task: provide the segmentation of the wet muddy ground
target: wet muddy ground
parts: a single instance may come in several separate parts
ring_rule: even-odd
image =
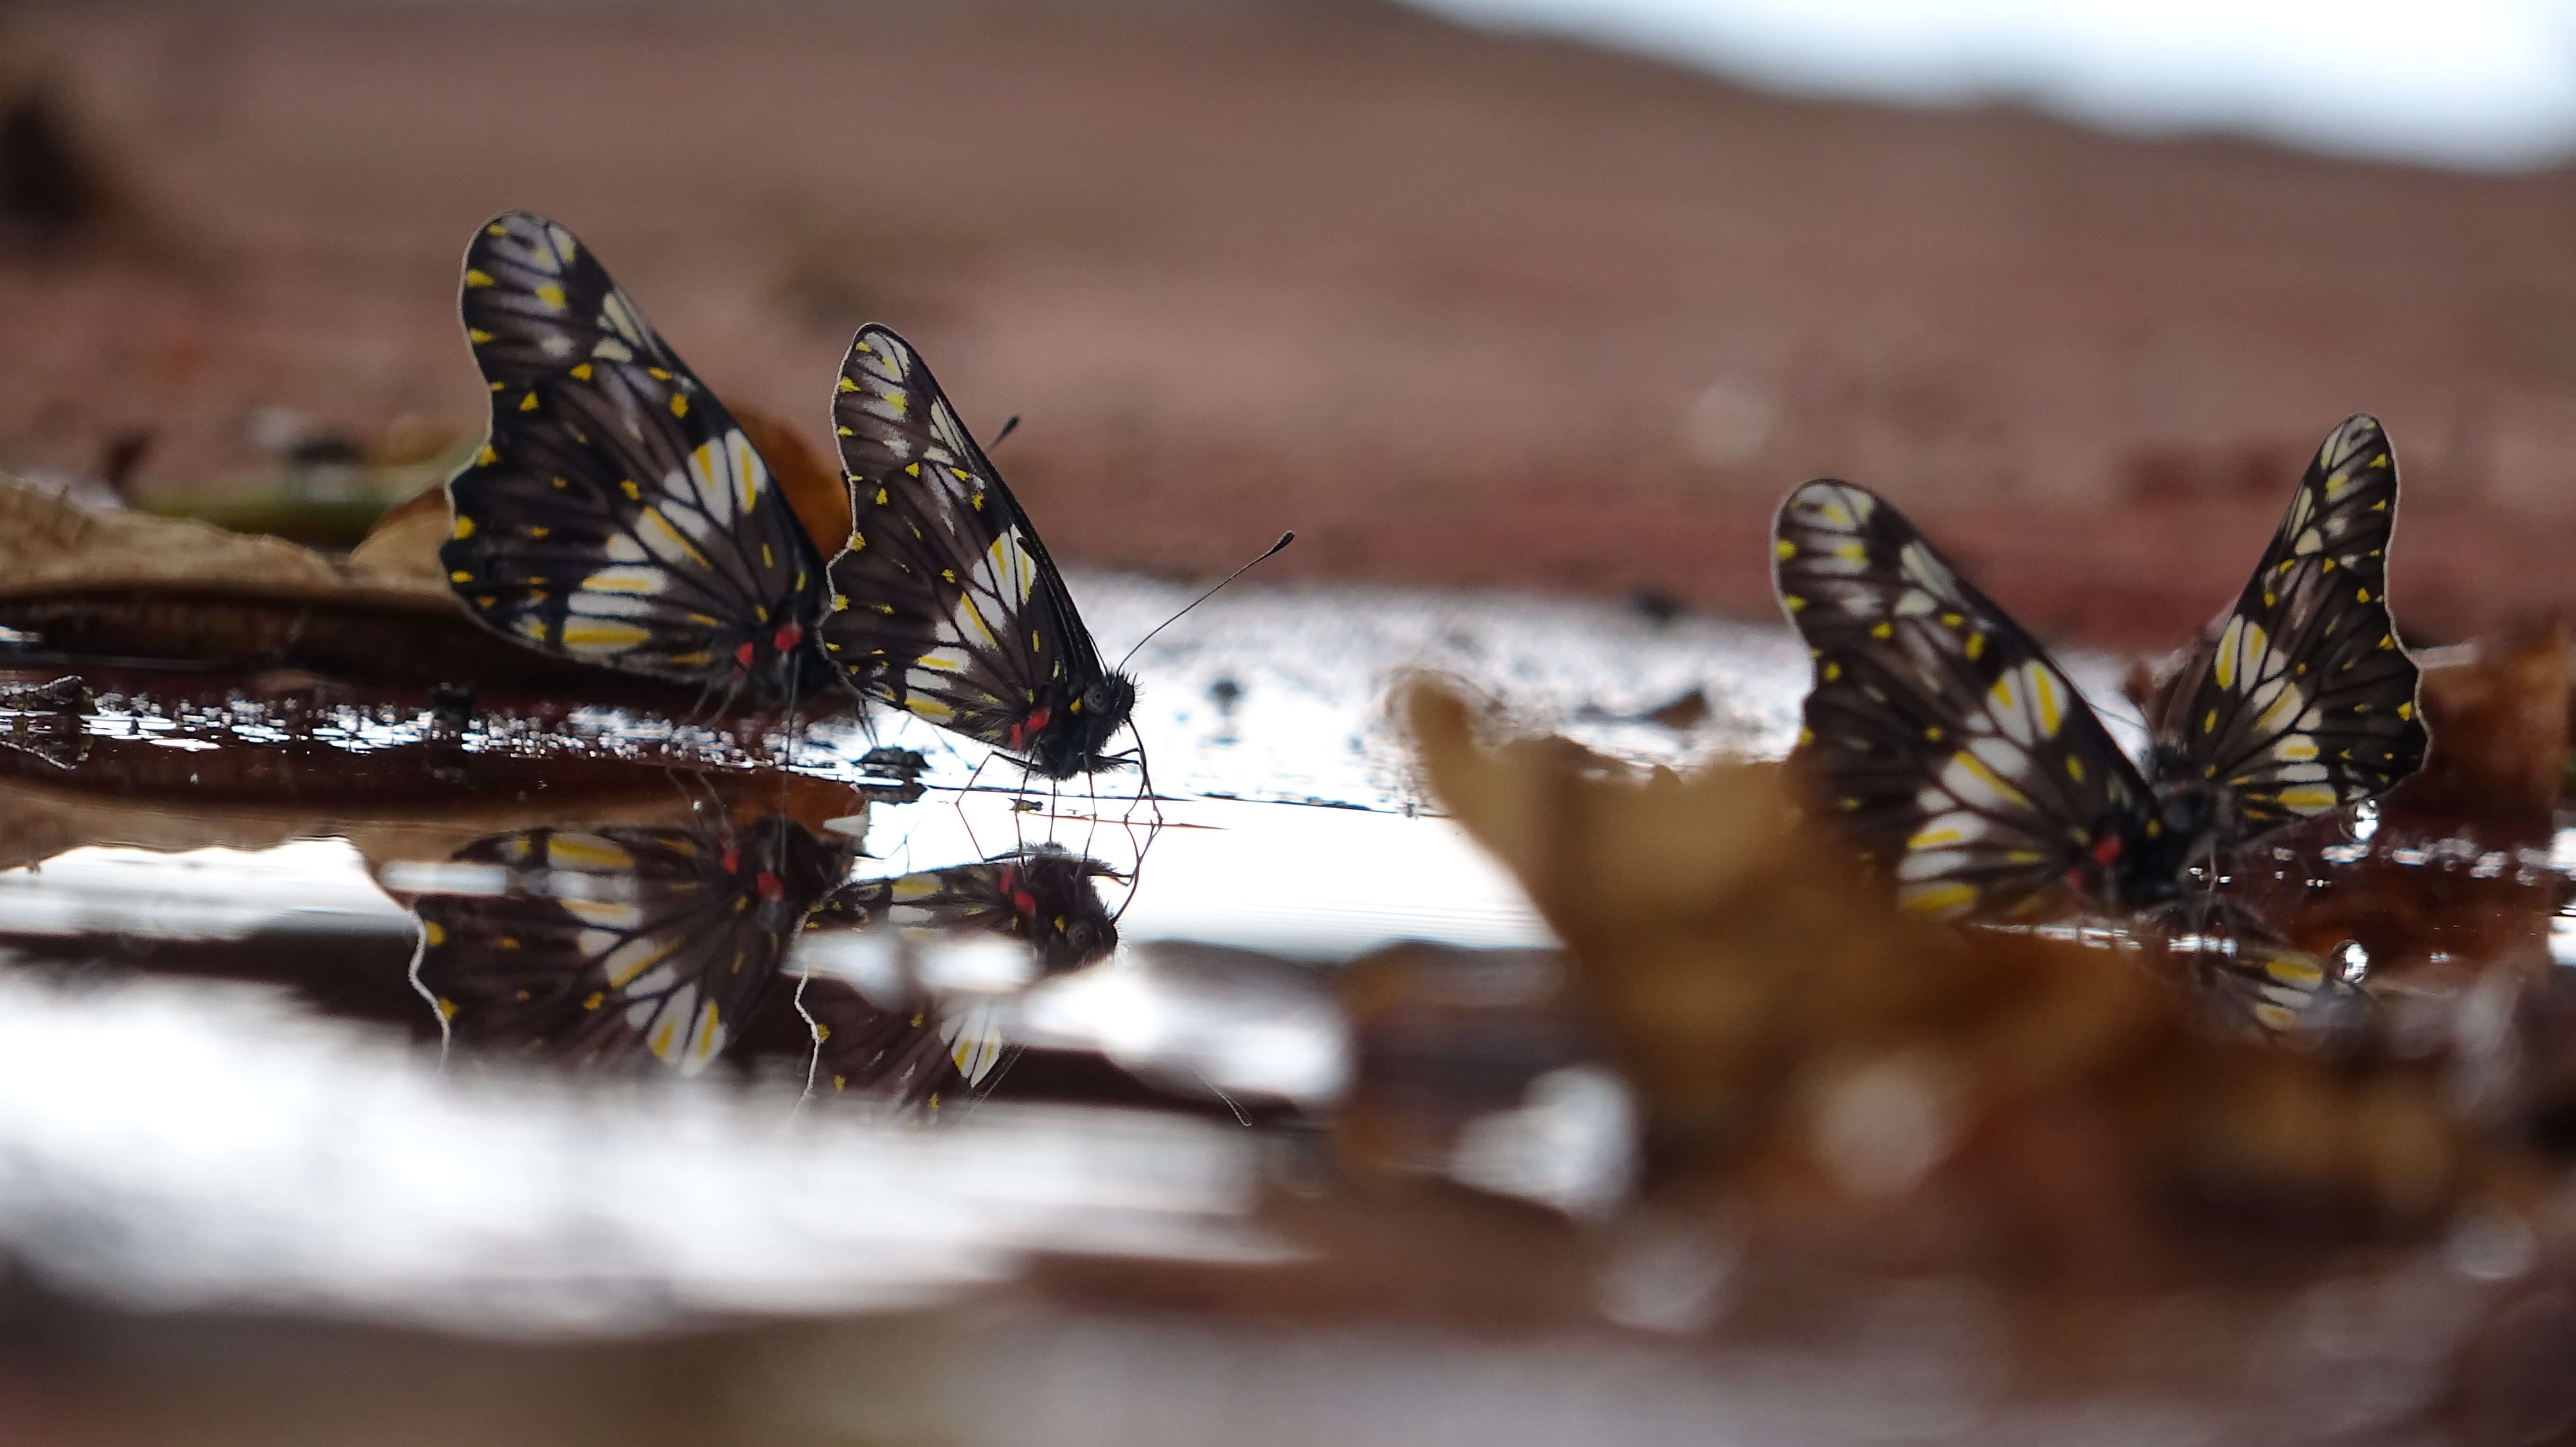
[[[2294,1416],[2323,1440],[2359,1440],[2466,1411],[2554,1420],[2566,1401],[2528,1355],[2555,1332],[2556,1207],[2477,1193],[2446,1224],[2281,1255],[2238,1227],[2183,1232],[2199,1264],[2100,1279],[1891,1264],[1690,1206],[1634,1132],[1663,1108],[1608,1068],[1613,1049],[1525,890],[1449,817],[1386,690],[1422,668],[1512,703],[1489,727],[1564,735],[1579,774],[1776,756],[1790,736],[1804,665],[1787,633],[1532,597],[1242,584],[1136,655],[1149,770],[1053,789],[910,720],[728,716],[487,686],[469,698],[276,666],[258,673],[59,655],[24,635],[0,732],[0,809],[17,869],[0,877],[0,1227],[21,1270],[10,1318],[62,1368],[2,1381],[23,1419],[148,1441],[215,1417],[230,1431],[367,1437],[391,1410],[496,1440],[571,1440],[630,1421],[638,1392],[718,1439],[1196,1441],[1220,1417],[1260,1440],[1314,1440],[1305,1390],[1332,1393],[1349,1440],[1662,1440],[1721,1427],[1784,1440],[2127,1436],[2186,1425],[2197,1441],[2268,1440]],[[2319,950],[2362,936],[2387,1043],[2335,1070],[2442,1072],[2500,1138],[2555,1148],[2570,1098],[2549,1046],[2566,871],[2551,812],[2398,806],[2288,840],[2239,879]],[[616,1044],[547,992],[542,951],[685,878],[739,895],[781,940],[772,984],[700,1059],[686,1040]],[[1118,949],[995,956],[978,927],[889,946],[878,905],[926,900],[938,870],[1081,857]],[[1140,634],[1189,595],[1154,580],[1087,571],[1075,583],[1105,641]],[[475,1342],[498,1335],[618,1400],[569,1405]],[[298,1364],[331,1359],[385,1384],[370,1400],[290,1385]],[[2065,1359],[2024,1334],[2070,1311],[2106,1346]],[[2085,657],[2076,672],[2116,711],[2117,667]],[[2061,1162],[2036,1189],[2088,1210]],[[2317,1219],[2350,1224],[2326,1173]],[[2116,951],[2084,963],[2112,979],[2137,973]]]

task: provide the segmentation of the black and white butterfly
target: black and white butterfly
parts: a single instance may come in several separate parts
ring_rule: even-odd
[[[794,702],[842,678],[862,693],[1018,756],[1058,779],[1116,766],[1105,745],[1132,710],[1133,681],[1105,666],[1037,532],[908,344],[880,327],[861,331],[842,372],[833,410],[857,520],[829,569],[749,437],[568,230],[539,216],[515,212],[488,222],[467,250],[461,299],[468,337],[492,395],[490,439],[448,487],[455,525],[440,558],[471,616],[520,643],[588,663]]]
[[[857,333],[842,370],[834,405],[835,425],[854,503],[853,531],[829,566],[832,610],[821,625],[822,647],[862,693],[1023,758],[1036,772],[1059,779],[1115,767],[1124,759],[1104,752],[1111,735],[1128,721],[1136,692],[1130,677],[1104,666],[1061,575],[1017,501],[913,349],[891,330],[872,325]]]
[[[490,437],[475,459],[448,484],[454,526],[440,558],[471,616],[517,642],[586,663],[791,702],[821,692],[835,676],[810,639],[827,606],[823,559],[745,431],[668,346],[593,255],[564,228],[534,214],[506,213],[479,231],[465,256],[460,305],[474,357],[491,391]]]
[[[416,983],[434,1000],[453,1037],[468,1044],[524,1050],[577,1066],[612,1066],[648,1057],[691,1074],[715,1060],[769,995],[805,916],[845,877],[854,851],[779,815],[736,826],[717,820],[692,827],[539,828],[478,839],[455,853],[443,876],[467,887],[421,895],[413,904],[423,933]]]
[[[918,937],[973,932],[997,934],[1030,945],[1041,980],[1106,958],[1118,945],[1116,923],[1100,897],[1096,880],[1118,877],[1108,866],[1048,844],[982,862],[848,884],[810,919],[808,929],[892,927]],[[819,1031],[821,1072],[835,1088],[885,1093],[934,1110],[944,1101],[985,1094],[998,1082],[1017,1052],[1001,1030],[994,1005],[966,999],[940,1000],[912,980],[901,981],[880,999],[849,984],[818,975],[807,978],[800,999]]]
[[[2397,466],[2378,423],[2356,415],[2327,435],[2244,592],[2187,663],[2169,706],[2150,722],[2151,746],[2143,765],[2133,764],[2043,648],[1957,572],[1894,508],[1862,487],[1811,481],[1790,493],[1774,521],[1774,581],[1784,609],[1813,652],[1814,672],[1798,751],[1864,855],[1892,876],[1905,911],[1939,919],[2019,918],[2068,902],[2119,913],[2151,911],[2183,899],[2192,870],[2276,827],[2375,798],[2417,769],[2428,741],[2417,711],[2417,667],[2399,640],[2386,601],[2386,562],[2397,498]]]

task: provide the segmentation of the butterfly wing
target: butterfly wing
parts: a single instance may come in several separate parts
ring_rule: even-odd
[[[1093,881],[1112,873],[1107,866],[1048,845],[983,862],[848,884],[815,913],[816,926],[860,928],[883,924],[926,936],[985,931],[1024,941],[1034,948],[1042,975],[1052,976],[1108,956],[1118,943],[1115,925]],[[988,1093],[1019,1052],[1003,1035],[998,1007],[966,999],[939,1000],[917,987],[884,1004],[839,981],[808,979],[802,1001],[822,1032],[821,1065],[836,1088],[865,1090],[936,1110],[942,1101]]]
[[[2035,910],[2072,877],[2078,889],[2098,895],[2110,866],[2145,841],[2152,815],[2144,782],[2081,696],[2039,644],[1969,583],[1891,505],[1855,485],[1819,480],[1792,491],[1774,521],[1774,577],[1781,603],[1815,657],[1799,750],[1866,856],[1894,875],[1907,911],[1940,918],[1999,917]]]
[[[455,525],[440,558],[471,615],[519,643],[589,663],[706,686],[743,678],[774,696],[791,697],[828,679],[803,642],[824,609],[823,563],[764,462],[730,414],[673,352],[591,253],[563,228],[537,216],[514,212],[489,222],[467,250],[461,304],[470,343],[492,394],[490,436],[477,457],[448,484]]]
[[[970,930],[998,933],[1030,945],[1045,976],[1061,973],[1105,957],[1116,949],[1118,937],[1114,920],[1097,891],[1096,879],[1116,876],[1109,866],[1052,845],[1042,845],[981,862],[881,879],[853,881],[835,893],[818,912],[819,921],[857,927],[885,923],[926,937]]]
[[[2386,601],[2386,568],[2396,509],[2398,478],[2391,448],[2376,420],[2359,414],[2332,430],[2309,466],[2269,547],[2224,623],[2186,665],[2156,733],[2172,776],[2217,784],[2233,804],[2221,817],[2234,843],[2295,819],[2326,813],[2387,791],[2421,764],[2429,738],[2417,711],[2418,668],[2399,640]]]
[[[855,337],[838,384],[833,412],[856,515],[845,549],[830,562],[832,610],[823,627],[824,650],[863,692],[984,743],[1027,756],[1059,776],[1105,766],[1096,754],[1127,712],[1057,569],[1021,508],[912,347],[888,329],[870,325]]]
[[[989,1008],[971,1005],[942,1006],[924,993],[884,1006],[845,982],[813,976],[803,982],[800,1002],[817,1029],[819,1075],[835,1090],[874,1095],[933,1112],[950,1103],[982,1097],[998,1084],[1019,1052],[1000,1032]]]
[[[537,829],[476,840],[454,856],[458,863],[493,867],[487,889],[422,896],[414,905],[425,935],[418,976],[461,1039],[524,1048],[579,1064],[621,1062],[643,1053],[690,1074],[713,1061],[776,978],[787,939],[845,865],[844,857],[785,819],[767,819],[740,831],[649,828]]]

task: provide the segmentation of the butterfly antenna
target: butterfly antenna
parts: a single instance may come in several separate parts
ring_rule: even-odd
[[[2117,704],[2108,699],[2095,707],[2098,713],[2132,725],[2144,732],[2152,732],[2142,711],[2131,708],[2124,696],[2114,694]]]
[[[989,441],[983,445],[987,448],[996,447],[1019,426],[1021,419],[1020,415],[1014,414],[1006,420]]]
[[[1246,571],[1282,551],[1294,541],[1295,532],[1285,531],[1274,544],[1263,553],[1241,565],[1214,586],[1150,631],[1134,645],[1119,662],[1118,669],[1123,671],[1128,660],[1152,638],[1227,586]]]

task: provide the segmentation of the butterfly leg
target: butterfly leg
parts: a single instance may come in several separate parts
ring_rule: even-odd
[[[980,775],[993,756],[988,754],[976,763],[964,785],[960,789],[952,806],[957,810],[962,825],[978,858],[990,856],[977,839],[971,817],[965,806],[975,793]]]

